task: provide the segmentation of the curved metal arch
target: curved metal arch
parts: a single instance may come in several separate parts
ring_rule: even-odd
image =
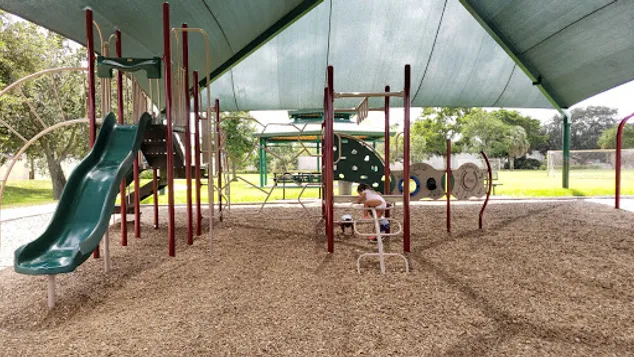
[[[30,147],[42,137],[51,132],[59,128],[72,125],[84,123],[89,123],[89,118],[84,118],[80,119],[75,119],[57,123],[43,130],[25,143],[19,151],[14,155],[0,184],[0,206],[1,208],[3,196],[7,181],[16,162],[26,151]],[[0,248],[1,246],[1,234],[0,235]],[[101,119],[96,121],[100,123]],[[0,229],[1,227],[1,220],[0,222]]]
[[[43,70],[32,74],[22,78],[15,82],[14,82],[3,89],[0,93],[0,97],[8,92],[13,89],[19,87],[23,83],[29,80],[37,78],[46,74],[53,73],[63,72],[80,71],[87,71],[87,67],[58,67],[60,68],[55,68]]]

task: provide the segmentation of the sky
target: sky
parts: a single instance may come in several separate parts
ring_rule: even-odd
[[[619,112],[619,117],[624,117],[634,112],[634,81],[632,81],[596,95],[574,105],[570,109],[589,106],[605,106],[617,108]],[[263,123],[277,123],[288,122],[288,115],[286,111],[252,111],[251,113],[255,118]],[[544,123],[551,119],[551,118],[559,113],[553,109],[535,109],[507,108],[505,109],[516,110],[524,115],[532,117],[539,120]],[[360,125],[364,126],[378,128],[382,128],[384,119],[383,112],[370,112],[368,119]],[[403,118],[403,108],[393,108],[390,112],[390,118],[392,123],[398,123],[402,128]],[[421,112],[422,108],[411,108],[411,120],[413,121]],[[489,110],[494,110],[498,108],[485,108]]]

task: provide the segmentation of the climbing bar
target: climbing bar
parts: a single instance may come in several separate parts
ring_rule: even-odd
[[[106,57],[101,55],[97,57],[97,76],[100,78],[112,78],[112,70],[115,69],[122,72],[136,72],[141,70],[145,71],[148,79],[157,79],[161,78],[161,58],[159,57],[148,58],[118,57]]]
[[[334,92],[334,98],[355,98],[376,97],[404,97],[404,91],[400,91],[398,92]]]
[[[335,113],[345,113],[354,112],[358,109],[356,108],[338,108],[340,109],[335,109]],[[371,107],[366,109],[369,111],[383,111],[386,109],[383,107]]]

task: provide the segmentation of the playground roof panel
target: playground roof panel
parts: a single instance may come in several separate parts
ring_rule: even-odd
[[[588,0],[398,0],[285,0],[233,1],[203,0],[197,1],[175,0],[170,2],[172,26],[186,22],[191,27],[203,27],[211,37],[213,97],[220,97],[223,110],[322,109],[326,65],[335,65],[335,91],[383,91],[386,84],[394,91],[403,89],[403,64],[412,64],[412,101],[414,106],[568,107],[595,94],[634,79],[634,33],[630,24],[634,13],[634,1]],[[92,7],[107,39],[116,26],[123,31],[123,52],[125,56],[151,57],[162,53],[161,1],[42,0],[38,1],[0,0],[0,7],[80,42],[85,43],[83,7]],[[199,70],[204,78],[205,47],[199,36],[192,35],[190,42],[190,68]],[[336,100],[337,108],[355,107],[359,102],[354,99]],[[371,99],[371,106],[381,106],[383,99]],[[400,99],[392,98],[392,106],[403,105]],[[274,37],[280,30],[300,17],[300,19]],[[225,72],[251,52],[251,56]]]
[[[566,108],[586,98],[634,79],[634,34],[629,24],[634,13],[634,2],[602,0],[468,0],[392,1],[330,0],[322,3],[234,69],[234,88],[243,93],[236,108],[232,92],[227,90],[228,79],[220,78],[212,87],[213,96],[219,96],[226,109],[298,109],[321,108],[326,65],[335,65],[335,91],[383,91],[386,84],[393,90],[401,90],[403,85],[403,64],[412,64],[412,101],[414,106],[555,107]],[[249,95],[247,89],[267,87],[267,100],[262,101]],[[359,104],[355,99],[336,100],[336,108],[348,108]],[[243,82],[243,73],[257,70],[262,76],[250,76]],[[382,98],[371,99],[371,106],[382,106]],[[392,106],[402,105],[401,99],[392,98]]]
[[[172,27],[178,27],[185,22],[190,27],[202,28],[209,34],[211,46],[211,69],[215,76],[219,76],[317,4],[323,0],[233,0],[229,1],[215,0],[171,0],[170,5],[170,18]],[[26,1],[0,0],[0,8],[38,24],[85,45],[86,40],[84,8],[89,7],[93,10],[94,20],[100,25],[105,41],[118,28],[122,33],[122,52],[124,56],[135,57],[161,56],[163,51],[162,26],[162,1],[154,0],[135,1],[119,0],[102,1],[98,0],[30,0]],[[199,70],[201,79],[205,77],[205,43],[199,34],[190,34],[190,69]],[[96,50],[101,49],[97,32],[95,30],[95,42]],[[114,46],[112,46],[110,55],[114,55]]]
[[[457,0],[415,1],[400,1],[378,0],[369,2],[356,0],[334,0],[323,2],[280,34],[212,84],[212,94],[220,98],[224,110],[277,109],[314,109],[323,107],[323,91],[327,64],[335,67],[335,91],[383,91],[385,85],[390,85],[393,92],[403,90],[404,64],[412,64],[412,82],[411,93],[413,106],[467,106],[552,107],[548,101],[504,51]],[[357,106],[361,99],[336,99],[336,108],[351,108]],[[369,106],[383,106],[383,98],[372,98]],[[402,98],[391,98],[391,106],[402,106]]]

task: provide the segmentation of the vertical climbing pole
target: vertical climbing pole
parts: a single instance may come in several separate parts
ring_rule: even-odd
[[[410,189],[409,185],[410,181],[410,111],[411,105],[410,98],[411,76],[411,68],[409,64],[406,64],[404,72],[404,88],[403,92],[404,112],[404,165],[403,203],[403,248],[404,252],[410,252]]]
[[[96,139],[96,111],[95,107],[96,103],[95,96],[95,63],[93,25],[93,13],[91,9],[87,8],[85,11],[86,15],[86,31],[87,41],[86,45],[87,49],[88,75],[88,106],[89,128],[89,142],[91,149]],[[94,258],[99,258],[100,256],[99,246],[98,245],[93,254]]]
[[[154,212],[154,229],[158,229],[159,225],[158,199],[158,170],[157,168],[153,168],[153,190]]]
[[[183,43],[182,50],[183,66],[185,71],[184,78],[184,92],[185,100],[184,107],[185,113],[183,113],[185,117],[185,137],[184,141],[185,151],[185,166],[187,206],[187,244],[192,246],[194,233],[193,220],[192,189],[192,181],[191,168],[192,164],[191,149],[191,126],[189,92],[189,70],[188,47],[188,31],[182,31],[182,39]],[[181,28],[188,28],[187,24],[183,23]]]
[[[139,167],[139,157],[140,153],[138,151],[133,162],[133,170],[134,192],[134,200],[135,232],[135,238],[140,238],[141,234],[141,223],[140,200],[140,185],[139,174],[140,176]],[[119,40],[118,42],[119,46],[117,56],[121,57],[120,49],[120,31],[118,31],[118,35],[117,37]],[[133,113],[135,105],[133,98],[132,111]],[[133,118],[133,122],[139,120],[139,118]]]
[[[390,96],[384,96],[384,115],[385,119],[384,130],[384,192],[387,196],[391,193],[390,182],[391,175],[390,166],[390,101]],[[391,215],[391,210],[389,209],[385,211],[385,217],[390,219]],[[386,93],[390,92],[390,86],[385,86],[385,91]],[[386,228],[386,233],[391,233],[390,228]]]
[[[201,177],[201,163],[200,156],[201,152],[200,143],[200,130],[201,126],[200,123],[199,108],[198,71],[193,71],[193,82],[194,114],[195,132],[194,139],[195,165],[196,211],[196,236],[200,236],[201,234],[202,213],[201,208],[201,190],[202,186]]]
[[[452,180],[451,157],[452,154],[451,141],[452,140],[448,139],[446,141],[446,149],[447,153],[446,164],[446,214],[446,226],[447,232],[451,232],[451,202]]]
[[[122,246],[127,246],[127,203],[126,191],[127,183],[125,179],[120,182],[120,212],[121,234],[121,242]],[[118,124],[124,124],[123,76],[122,71],[118,70],[116,79],[117,83],[117,108]],[[122,40],[120,30],[115,30],[115,46],[116,56],[121,57],[122,55]]]
[[[169,256],[175,256],[175,237],[174,192],[174,174],[173,141],[172,112],[172,81],[170,31],[169,5],[166,1],[163,5],[163,47],[164,51],[163,55],[165,80],[165,104],[167,132],[166,142],[167,150],[167,165],[166,169],[167,173],[168,197],[168,252]]]
[[[220,126],[220,115],[219,100],[217,97],[214,104],[215,116],[215,123],[216,121],[215,130],[216,144],[218,148],[216,151],[216,162],[218,174],[218,195],[219,215],[219,219],[221,223],[223,221],[222,202],[222,170],[221,151],[221,147],[220,143],[221,139]]]
[[[325,119],[325,133],[324,148],[325,156],[326,190],[325,194],[326,198],[326,230],[328,245],[328,253],[334,253],[334,204],[333,200],[334,158],[333,150],[334,142],[334,66],[328,66],[327,75],[328,90],[327,91],[327,105]]]
[[[386,195],[390,195],[390,169],[389,165],[390,161],[390,107],[390,97],[385,95],[384,102],[384,114],[385,118],[384,137],[384,174],[385,178],[384,183],[384,192]],[[390,86],[385,86],[385,92],[390,92]],[[389,210],[385,212],[387,216],[389,213]]]
[[[321,166],[319,167],[321,175],[320,198],[322,202],[321,207],[322,214],[322,218],[325,226],[326,218],[326,188],[325,184],[327,175],[325,168],[326,159],[325,140],[326,132],[325,132],[328,107],[328,89],[326,86],[324,89],[324,108],[323,121],[321,127],[321,145],[322,149],[321,154]]]

